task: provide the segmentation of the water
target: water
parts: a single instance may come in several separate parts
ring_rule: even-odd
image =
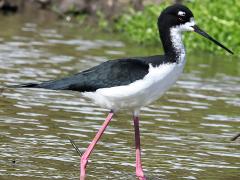
[[[2,88],[7,85],[48,80],[62,77],[91,67],[107,60],[126,56],[145,55],[160,53],[159,47],[141,47],[121,41],[119,37],[105,34],[84,33],[80,31],[81,27],[57,21],[44,21],[18,16],[11,16],[7,17],[0,17],[0,84],[1,88],[0,104],[0,180],[7,180],[79,179],[79,157],[69,142],[68,138],[74,139],[80,150],[84,151],[107,115],[107,110],[97,107],[78,93],[69,91],[57,91]],[[167,179],[223,179],[240,179],[240,141],[230,142],[231,137],[240,132],[239,124],[240,120],[240,61],[236,58],[199,54],[188,54],[188,61],[184,73],[179,80],[163,97],[153,104],[143,109],[141,119],[142,149],[143,153],[142,157],[144,169],[150,180]],[[135,179],[135,163],[133,132],[131,113],[121,112],[113,120],[91,157],[87,171],[88,179]]]

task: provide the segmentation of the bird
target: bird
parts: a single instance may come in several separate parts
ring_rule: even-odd
[[[157,24],[160,38],[164,52],[164,55],[156,55],[144,57],[132,57],[106,61],[96,66],[73,75],[64,78],[36,83],[21,84],[17,87],[24,88],[41,88],[53,90],[70,90],[80,92],[84,97],[88,98],[101,107],[108,109],[109,113],[103,124],[86,150],[81,157],[80,164],[80,179],[84,179],[86,175],[86,169],[90,155],[113,117],[116,113],[122,110],[129,110],[133,115],[133,122],[135,134],[136,177],[140,180],[147,180],[142,167],[141,155],[140,136],[139,124],[140,120],[139,116],[141,108],[150,104],[160,98],[177,80],[182,73],[186,62],[186,53],[182,37],[183,32],[188,31],[197,33],[206,38],[233,55],[233,52],[223,45],[197,26],[192,11],[187,7],[181,4],[174,4],[165,8],[160,14],[157,20]]]

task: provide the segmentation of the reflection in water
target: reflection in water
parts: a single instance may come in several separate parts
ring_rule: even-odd
[[[240,163],[239,139],[232,143],[230,139],[240,131],[239,127],[240,117],[239,111],[240,103],[240,94],[239,61],[225,57],[198,55],[188,55],[188,62],[184,74],[174,87],[169,90],[162,98],[150,106],[143,108],[141,122],[143,157],[143,165],[149,178],[154,180],[159,179],[237,179],[240,175]],[[105,118],[107,111],[96,106],[75,92],[52,91],[40,89],[5,89],[0,95],[0,141],[0,179],[22,180],[47,179],[77,179],[79,175],[79,157],[68,140],[69,137],[75,141],[80,151],[84,151]],[[60,78],[98,64],[106,60],[126,56],[146,55],[159,53],[159,47],[155,48],[134,47],[112,39],[116,38],[85,34],[78,32],[79,27],[73,25],[65,27],[66,24],[38,24],[17,19],[17,23],[6,24],[6,20],[0,21],[0,77],[1,87],[7,85]],[[88,179],[135,179],[134,171],[135,161],[133,138],[133,130],[130,113],[121,112],[114,118],[90,159],[91,164],[88,168]]]

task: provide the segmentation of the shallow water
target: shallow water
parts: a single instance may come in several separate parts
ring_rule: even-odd
[[[76,179],[79,177],[79,158],[67,138],[73,139],[81,150],[84,151],[107,115],[107,110],[100,108],[96,106],[76,92],[57,91],[2,88],[7,85],[48,80],[62,77],[88,68],[110,59],[128,56],[147,55],[161,53],[158,47],[137,47],[133,44],[128,44],[111,35],[79,32],[82,27],[71,24],[61,22],[34,20],[19,16],[0,17],[0,84],[1,88],[0,105],[0,180],[7,180]],[[167,179],[232,179],[240,179],[240,141],[229,141],[233,136],[239,132],[240,116],[240,61],[236,58],[199,54],[188,54],[188,61],[184,73],[179,80],[163,97],[153,104],[143,109],[141,115],[142,154],[143,166],[147,176],[150,180]],[[90,159],[87,171],[88,179],[135,179],[135,162],[132,120],[130,112],[121,112],[114,118]]]

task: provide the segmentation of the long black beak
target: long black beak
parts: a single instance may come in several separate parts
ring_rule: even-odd
[[[193,26],[192,26],[195,32],[203,36],[213,42],[217,45],[229,52],[229,53],[234,54],[234,53],[219,42],[213,38],[205,32],[202,30],[196,25],[195,25]]]

